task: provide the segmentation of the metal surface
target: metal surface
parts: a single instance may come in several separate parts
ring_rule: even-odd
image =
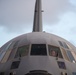
[[[73,62],[69,60],[68,60],[64,58],[68,55],[66,55],[66,51],[70,51],[71,52],[76,53],[76,47],[71,44],[71,43],[64,39],[58,36],[44,32],[42,32],[42,15],[41,4],[41,0],[36,0],[35,10],[34,21],[33,32],[31,33],[25,34],[17,37],[11,40],[5,44],[0,48],[0,75],[75,75],[76,73],[76,63],[74,60]],[[45,44],[46,52],[46,54],[44,55],[31,55],[32,45],[33,44],[38,44],[36,45],[40,44],[38,45],[43,44]],[[63,56],[63,58],[56,57],[52,56],[48,53],[51,53],[48,51],[50,51],[48,46],[50,45],[51,46],[50,50],[52,47],[52,46],[57,47],[58,47],[58,48],[61,52]],[[20,55],[19,50],[21,47],[21,52],[22,50],[24,54],[26,51],[24,52],[22,48],[24,46],[29,46],[29,48],[27,48],[27,49],[28,53],[22,56]],[[60,45],[59,42],[59,41],[63,42],[67,44],[68,48],[66,46],[66,48]],[[18,53],[17,57],[15,57],[17,52],[17,55]],[[37,52],[37,50],[34,45],[34,47],[36,50]],[[26,49],[26,48],[24,49],[25,51]],[[44,52],[43,50],[42,52]]]
[[[42,32],[42,9],[41,0],[36,0],[35,10],[34,17],[34,23],[33,28],[33,32]]]

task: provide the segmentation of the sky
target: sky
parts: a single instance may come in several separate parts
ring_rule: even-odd
[[[36,0],[0,0],[0,47],[10,40],[20,35],[25,34],[31,32],[32,32],[33,24],[34,11],[35,3]],[[76,0],[42,0],[42,9],[44,10],[43,15],[43,31],[57,35],[67,40],[73,44],[75,47],[76,45]]]

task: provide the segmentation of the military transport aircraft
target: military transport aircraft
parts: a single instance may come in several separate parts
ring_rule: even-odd
[[[42,22],[42,7],[41,0],[36,0],[35,10],[34,17],[33,31],[30,33],[19,36],[9,41],[1,47],[0,54],[0,75],[76,75],[76,47],[71,44],[71,43],[64,39],[60,37],[53,34],[48,33],[43,31]]]

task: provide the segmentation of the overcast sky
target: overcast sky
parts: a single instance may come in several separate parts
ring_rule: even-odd
[[[12,39],[17,36],[22,35],[22,34],[32,32],[33,21],[34,11],[35,1],[37,0],[0,0],[0,47],[8,41]],[[42,0],[42,7],[44,11],[43,14],[43,31],[57,35],[69,41],[75,45],[76,47],[76,0]]]

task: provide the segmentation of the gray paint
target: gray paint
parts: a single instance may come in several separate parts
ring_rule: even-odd
[[[34,23],[33,28],[33,32],[42,32],[42,9],[41,0],[36,0],[35,10],[34,17]]]
[[[12,42],[13,42],[10,48],[11,52],[7,61],[3,63],[0,62],[0,72],[4,72],[6,74],[4,75],[9,75],[11,71],[12,72],[16,72],[16,74],[14,75],[24,75],[28,73],[33,70],[44,70],[53,75],[61,75],[61,72],[66,72],[67,74],[68,75],[72,75],[72,72],[76,72],[76,63],[75,63],[68,61],[63,57],[63,59],[59,58],[58,59],[55,57],[49,56],[48,45],[50,45],[58,47],[61,49],[62,48],[59,43],[58,41],[62,41],[69,45],[69,49],[67,49],[76,53],[76,47],[74,46],[69,42],[62,38],[55,35],[44,32],[42,32],[42,21],[41,17],[42,19],[41,8],[41,0],[37,0],[36,3],[36,7],[35,7],[38,12],[35,12],[34,23],[33,32],[31,33],[25,34],[17,37],[11,40],[4,45],[0,48],[0,52],[5,51],[7,46]],[[47,55],[45,56],[32,56],[30,55],[31,49],[31,45],[33,44],[46,44]],[[17,48],[25,45],[29,45],[30,46],[28,55],[23,57],[14,58],[17,51]],[[15,69],[11,69],[11,65],[13,61],[14,62],[15,61],[20,61],[20,63],[19,68]],[[57,63],[57,61],[61,61],[65,62],[66,67],[65,71],[64,69],[60,69]],[[15,49],[13,46],[18,40],[18,44],[17,44]],[[66,48],[63,49],[67,50]]]
[[[48,73],[55,75],[62,75],[59,73],[64,72],[68,73],[68,75],[72,75],[72,72],[76,72],[76,63],[73,63],[64,59],[57,58],[59,59],[57,60],[56,61],[56,57],[49,56],[48,49],[47,47],[47,55],[45,56],[31,56],[30,54],[31,48],[29,50],[29,54],[26,56],[19,58],[21,59],[17,58],[14,58],[14,57],[16,53],[17,49],[13,49],[15,50],[12,49],[14,47],[11,47],[12,50],[12,54],[11,55],[7,61],[8,62],[2,63],[0,63],[0,72],[5,72],[6,74],[4,75],[9,75],[10,72],[14,72],[14,70],[17,74],[15,75],[23,75],[27,73],[29,73],[29,71],[34,70],[44,70],[48,71]],[[30,47],[31,47],[31,44],[46,44],[46,46],[51,45],[61,48],[62,48],[59,44],[58,40],[59,42],[59,40],[67,43],[67,44],[72,48],[68,50],[73,51],[75,51],[76,53],[76,48],[70,43],[64,39],[61,38],[55,35],[47,33],[41,32],[32,32],[34,33],[30,33],[19,36],[13,39],[7,43],[2,47],[0,48],[2,49],[6,47],[4,46],[9,46],[7,45],[11,42],[20,40],[17,46],[17,48],[24,45],[28,45],[29,43]],[[13,69],[11,70],[10,68],[13,61],[17,61],[19,60],[21,61],[18,69]],[[62,69],[59,69],[57,62],[58,61],[64,61],[66,65],[67,69],[66,70]],[[68,49],[63,48],[66,50]]]

